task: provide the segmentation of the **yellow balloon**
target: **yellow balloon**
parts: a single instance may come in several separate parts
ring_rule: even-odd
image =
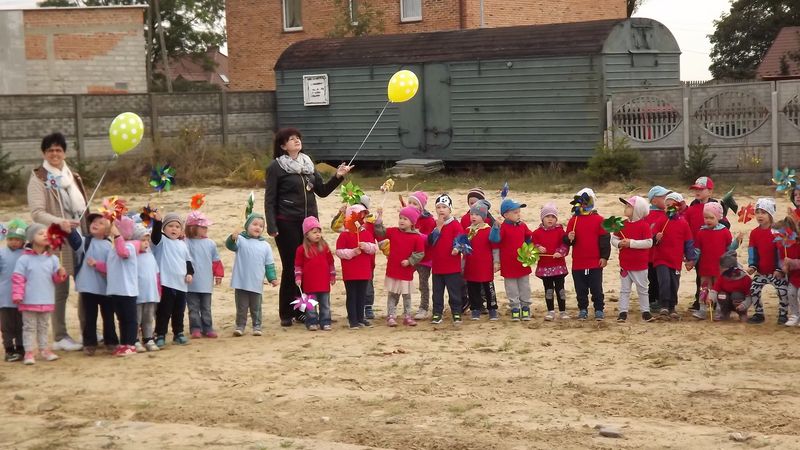
[[[141,142],[144,132],[144,127],[142,119],[134,113],[130,112],[125,112],[117,116],[112,122],[109,129],[109,137],[113,151],[119,156],[135,148]]]
[[[414,97],[418,90],[419,86],[419,82],[417,76],[412,72],[408,70],[402,70],[395,73],[391,78],[388,85],[388,97],[391,102],[398,103],[407,101]]]

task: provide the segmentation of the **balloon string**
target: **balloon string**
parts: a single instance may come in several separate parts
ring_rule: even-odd
[[[367,134],[356,152],[348,164],[349,167],[353,162],[360,151],[363,147],[385,111],[391,101],[387,101],[374,123]]]
[[[101,177],[98,182],[98,183],[87,202],[86,207],[81,215],[77,221],[81,222],[84,216],[89,209],[92,201],[101,185],[106,175],[110,165],[118,156],[117,154],[114,154],[106,163]]]

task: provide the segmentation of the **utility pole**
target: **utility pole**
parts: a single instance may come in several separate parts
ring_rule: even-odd
[[[156,20],[158,23],[158,29],[161,52],[162,52],[162,61],[164,68],[168,92],[173,93],[170,67],[169,66],[169,60],[166,47],[164,35],[163,24],[161,17],[159,0],[154,0],[155,6]]]
[[[147,86],[147,90],[149,93],[152,89],[153,74],[152,69],[153,47],[153,25],[152,10],[153,8],[151,2],[148,2],[146,17],[147,29],[146,38],[147,42],[146,51],[146,66]]]

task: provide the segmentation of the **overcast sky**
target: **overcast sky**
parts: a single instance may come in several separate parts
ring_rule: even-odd
[[[681,62],[681,79],[686,80],[706,80],[711,78],[708,68],[710,64],[710,59],[709,55],[711,46],[707,36],[714,32],[713,21],[729,10],[730,0],[645,0],[639,11],[634,15],[638,17],[647,17],[660,21],[670,29],[676,38],[682,51]],[[0,9],[13,9],[23,7],[35,7],[38,0],[0,0]]]

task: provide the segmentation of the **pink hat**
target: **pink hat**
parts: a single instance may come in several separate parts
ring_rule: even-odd
[[[540,213],[540,219],[542,219],[543,220],[546,216],[551,215],[557,218],[558,220],[558,212],[557,208],[554,204],[549,202],[542,206]]]
[[[406,206],[399,211],[399,215],[405,217],[411,221],[412,225],[416,225],[420,215],[421,215],[420,211],[416,208],[411,206]]]
[[[355,204],[357,205],[352,205],[347,208],[346,211],[346,217],[348,217],[352,214],[357,213],[366,212],[367,210],[364,206],[360,204]]]
[[[192,211],[187,215],[186,222],[186,226],[191,226],[208,227],[214,223],[208,219],[202,212],[198,211]]]
[[[722,219],[723,212],[723,208],[721,204],[717,202],[709,202],[704,205],[703,210],[703,214],[709,213],[713,215],[718,220]]]
[[[135,222],[129,216],[124,216],[115,222],[118,230],[119,230],[121,237],[125,240],[131,240],[134,232],[135,226]]]
[[[409,200],[413,199],[417,201],[423,209],[424,207],[425,209],[428,199],[428,197],[426,193],[422,191],[417,191],[409,195]]]
[[[317,218],[313,216],[310,216],[305,218],[302,224],[302,230],[304,235],[315,228],[322,230],[322,226]]]

